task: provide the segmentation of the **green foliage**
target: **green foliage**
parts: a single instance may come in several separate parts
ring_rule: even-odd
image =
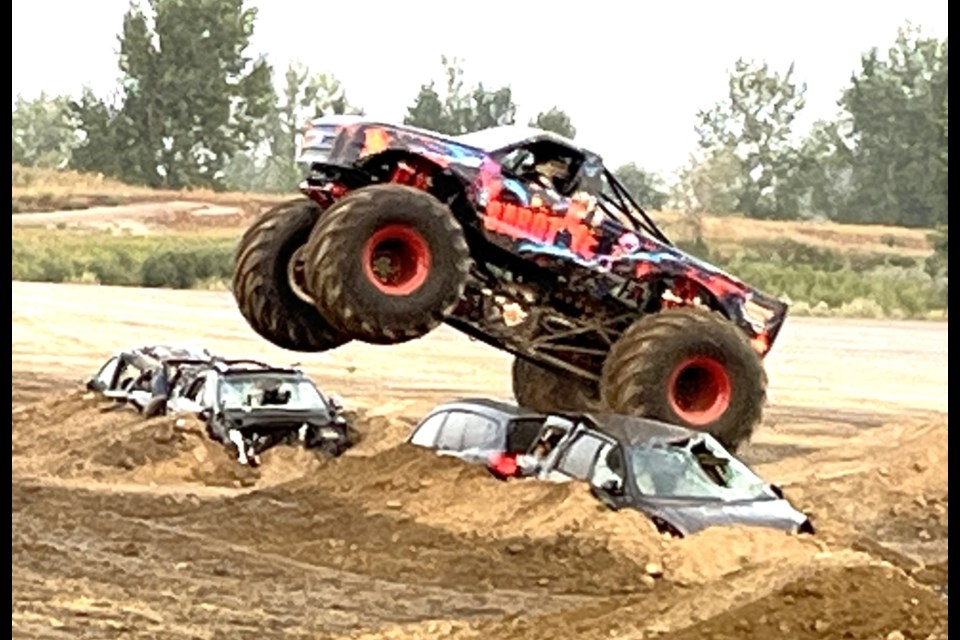
[[[876,47],[862,56],[860,67],[840,101],[847,114],[844,119],[846,148],[841,148],[841,157],[849,167],[853,188],[845,206],[837,211],[837,218],[843,221],[888,223],[912,227],[930,227],[947,222],[947,166],[948,162],[947,103],[947,40],[923,37],[918,30],[908,26],[900,29],[892,47],[883,56]]]
[[[127,182],[165,188],[223,187],[223,166],[237,153],[254,147],[261,138],[275,100],[270,69],[264,58],[255,61],[244,55],[253,33],[256,11],[241,0],[150,0],[145,11],[138,5],[132,5],[124,17],[120,41],[121,91],[115,106],[87,92],[72,108],[78,125],[86,137],[72,164],[75,168],[123,178]]]
[[[790,298],[795,313],[813,313],[922,318],[947,310],[947,280],[944,273],[929,274],[912,258],[890,254],[848,254],[791,240],[754,241],[731,252],[707,246],[702,239],[678,244],[681,249],[710,262],[769,293]],[[178,288],[189,288],[230,281],[236,235],[227,231],[204,235],[181,233],[164,236],[116,236],[108,233],[16,228],[12,240],[12,278],[18,280],[59,282],[92,280],[102,284]]]
[[[782,74],[772,70],[767,63],[755,64],[738,59],[729,78],[727,98],[709,110],[698,112],[696,130],[699,136],[701,148],[712,158],[724,152],[731,154],[739,163],[736,210],[751,217],[769,219],[789,219],[798,217],[801,203],[795,185],[795,177],[799,169],[800,156],[790,143],[793,121],[804,106],[805,84],[793,81],[793,64]]]
[[[932,276],[942,275],[946,277],[948,273],[948,228],[945,224],[930,235],[930,240],[933,246],[934,252],[929,256],[925,262],[925,269],[928,274]]]
[[[488,90],[481,83],[472,88],[466,88],[463,77],[464,73],[460,61],[442,56],[441,60],[446,78],[446,86],[443,96],[438,92],[433,81],[422,85],[404,120],[405,124],[422,128],[448,135],[459,135],[497,126],[514,124],[516,111],[510,87],[506,86],[493,90]]]
[[[576,130],[568,114],[556,106],[547,111],[539,113],[536,118],[531,121],[529,126],[553,132],[557,134],[568,138],[572,140],[576,135]]]
[[[291,191],[297,184],[303,172],[295,161],[300,136],[306,124],[313,118],[334,114],[362,114],[363,110],[351,104],[340,81],[331,74],[315,73],[299,62],[291,62],[284,75],[283,88],[264,125],[261,144],[255,149],[235,154],[224,167],[224,181],[228,189],[266,193]]]
[[[614,174],[640,206],[656,210],[662,209],[666,201],[666,193],[662,179],[656,174],[648,172],[631,162],[616,169]]]
[[[68,230],[47,230],[21,229],[15,231],[12,243],[12,276],[14,280],[62,282],[81,280],[92,280],[103,285],[190,288],[206,282],[227,282],[231,275],[233,254],[236,240],[232,237],[199,237],[190,235],[154,236],[118,236],[100,232],[80,232]]]
[[[691,155],[687,164],[678,171],[677,181],[671,190],[670,198],[678,208],[684,211],[698,214],[706,212],[724,214],[736,211],[741,191],[741,163],[730,149],[715,149],[699,157]]]
[[[45,168],[63,168],[68,164],[71,152],[80,140],[70,121],[70,100],[62,96],[51,97],[42,92],[36,99],[27,100],[18,95],[15,100],[12,112],[12,163],[25,166]]]

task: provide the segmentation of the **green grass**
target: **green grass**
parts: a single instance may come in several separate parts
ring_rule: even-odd
[[[14,229],[12,235],[12,278],[18,280],[56,282],[92,282],[109,285],[189,288],[227,281],[230,277],[233,253],[237,240],[236,231],[201,234],[176,234],[149,236],[120,236],[105,232],[34,229]]]
[[[945,274],[930,275],[924,268],[925,259],[895,253],[841,253],[835,250],[787,239],[778,241],[759,241],[738,245],[736,250],[711,251],[705,245],[684,247],[759,289],[791,302],[791,314],[885,318],[947,318],[947,279]],[[66,229],[14,228],[12,232],[12,275],[15,280],[59,282],[85,282],[115,285],[179,288],[226,286],[231,274],[233,254],[240,232],[234,229],[212,229],[141,236],[118,235],[107,232]]]

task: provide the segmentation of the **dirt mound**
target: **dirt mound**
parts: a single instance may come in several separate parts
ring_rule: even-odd
[[[930,422],[902,422],[870,430],[848,440],[843,446],[814,453],[800,460],[762,466],[761,472],[768,477],[783,478],[787,483],[786,494],[796,504],[811,515],[823,539],[838,544],[851,544],[864,537],[879,540],[899,554],[905,554],[917,561],[940,561],[947,555],[948,519],[948,425],[944,419]]]
[[[788,637],[799,640],[829,637],[860,639],[888,638],[897,631],[904,639],[948,638],[947,602],[932,591],[920,586],[901,572],[888,567],[860,566],[824,569],[784,587],[756,601],[675,633],[661,637],[677,640],[710,638],[725,639]]]
[[[164,417],[146,420],[127,407],[105,400],[93,393],[72,392],[52,396],[45,400],[22,406],[13,412],[12,439],[12,464],[16,470],[38,476],[50,476],[68,479],[88,478],[95,481],[126,480],[147,484],[196,483],[211,486],[235,486],[249,484],[259,476],[258,471],[238,464],[223,447],[207,438],[203,424],[193,418]]]
[[[411,418],[401,418],[390,414],[401,407],[394,407],[392,403],[385,403],[373,409],[361,409],[344,411],[344,416],[356,433],[355,444],[345,455],[352,456],[367,456],[382,452],[403,443],[411,433],[416,421]]]

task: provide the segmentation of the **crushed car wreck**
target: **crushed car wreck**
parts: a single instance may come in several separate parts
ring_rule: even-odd
[[[148,418],[162,414],[172,386],[186,367],[202,365],[209,362],[215,355],[203,348],[184,346],[152,345],[128,349],[117,353],[109,358],[92,378],[87,380],[86,389],[99,393],[105,397],[130,406]]]
[[[278,444],[296,444],[337,457],[353,444],[353,433],[344,415],[342,402],[337,396],[325,396],[304,373],[298,369],[275,367],[255,360],[223,358],[201,348],[156,345],[128,349],[111,356],[86,383],[86,388],[150,418],[166,414],[194,414],[206,424],[207,435],[236,451],[238,460],[243,464],[258,465],[260,454]]]
[[[243,464],[258,465],[260,454],[279,444],[301,444],[309,449],[316,449],[331,456],[339,456],[353,444],[350,427],[343,414],[342,402],[335,396],[325,396],[300,369],[275,367],[254,360],[227,360],[214,358],[205,366],[194,368],[181,377],[172,390],[166,409],[169,414],[192,413],[204,421],[211,438],[235,449],[238,460]]]
[[[474,464],[486,464],[496,478],[527,477],[553,482],[588,481],[594,496],[611,509],[635,509],[650,517],[660,531],[682,537],[712,526],[737,525],[769,527],[793,533],[814,533],[810,518],[792,506],[777,486],[765,482],[709,434],[652,420],[614,414],[584,415],[539,414],[509,404],[483,399],[466,399],[437,406],[416,426],[408,440],[412,444],[433,449],[442,455],[452,455]]]

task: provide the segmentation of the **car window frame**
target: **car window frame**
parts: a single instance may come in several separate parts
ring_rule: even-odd
[[[493,433],[498,443],[492,447],[486,448],[479,446],[466,447],[466,435],[469,429],[465,429],[461,438],[461,447],[460,451],[473,450],[494,450],[503,451],[506,447],[506,433],[503,423],[488,415],[475,411],[462,411],[462,412],[480,419],[484,421],[493,428]]]
[[[410,435],[409,442],[418,446],[422,446],[433,450],[437,450],[437,444],[441,430],[446,420],[450,410],[441,410],[432,412],[419,423]],[[413,441],[417,434],[426,426],[428,422],[435,418],[439,418],[440,422],[429,444],[415,444]]]
[[[435,448],[438,451],[443,451],[453,453],[463,452],[465,450],[464,443],[464,436],[466,429],[461,428],[459,443],[456,448],[441,448],[439,445],[441,435],[450,422],[450,418],[457,414],[463,414],[469,416],[476,416],[494,424],[495,428],[499,427],[499,422],[488,415],[481,412],[469,409],[461,408],[452,408],[447,411],[447,415],[438,432]]]
[[[611,440],[594,431],[585,428],[578,433],[572,433],[569,437],[569,443],[565,445],[552,466],[554,470],[571,478],[583,481],[587,481],[592,476],[600,451],[606,443],[611,442]],[[594,439],[599,443],[589,460],[586,473],[581,477],[568,472],[563,467],[565,462],[568,458],[570,453],[579,441],[588,438]]]

